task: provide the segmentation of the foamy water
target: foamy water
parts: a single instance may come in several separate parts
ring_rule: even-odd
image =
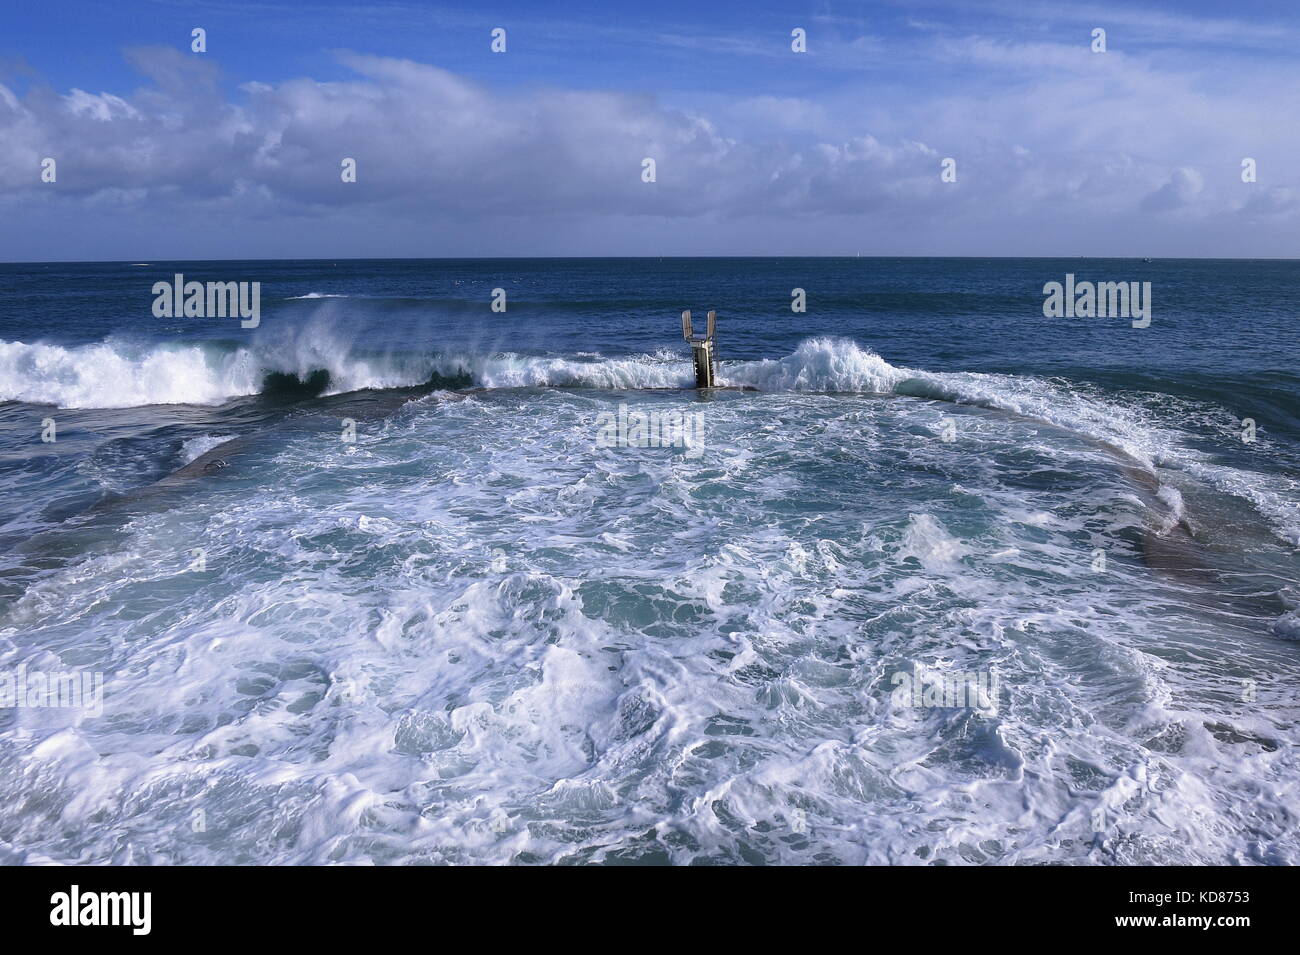
[[[1157,303],[1151,326],[1043,318],[1037,290],[1067,272],[1127,276],[1135,263],[1097,260],[542,260],[210,263],[201,278],[262,282],[263,320],[253,331],[227,319],[155,319],[150,288],[193,263],[0,266],[12,291],[0,304],[0,677],[28,674],[103,676],[102,706],[0,706],[0,861],[32,863],[515,863],[1278,864],[1298,861],[1294,688],[1300,677],[1300,457],[1293,262],[1148,262]],[[697,393],[675,316],[682,307],[719,308],[720,391]],[[608,440],[608,422],[691,421],[691,447]],[[807,289],[809,312],[792,314],[788,293]],[[495,288],[509,290],[506,312],[490,310]]]
[[[301,335],[290,347],[221,349],[201,345],[131,348],[105,343],[71,348],[0,342],[0,399],[76,408],[118,408],[165,404],[219,405],[232,398],[258,394],[270,373],[288,374],[304,380],[319,370],[329,374],[322,395],[422,385],[432,379],[459,380],[467,387],[490,388],[546,387],[612,389],[674,389],[694,385],[690,361],[667,355],[567,358],[496,354],[365,355],[330,334]],[[1216,466],[1181,440],[1177,428],[1131,406],[1119,405],[1094,391],[1027,376],[929,372],[897,366],[852,341],[814,337],[780,360],[722,363],[721,384],[763,391],[903,395],[979,406],[1033,418],[1106,443],[1148,469],[1157,465],[1187,470],[1201,480],[1252,501],[1284,538],[1300,547],[1300,481]]]
[[[359,423],[356,443],[339,440],[338,410],[278,418],[220,453],[227,468],[46,532],[6,559],[16,588],[0,619],[3,666],[75,667],[107,673],[104,715],[18,708],[0,716],[0,850],[10,862],[502,862],[1295,863],[1295,779],[1293,611],[1264,599],[1218,600],[1214,582],[1151,566],[1143,540],[1172,532],[1207,499],[1254,514],[1256,554],[1284,573],[1291,489],[1276,479],[1232,469],[1221,476],[1172,419],[1043,379],[904,369],[852,341],[812,338],[784,358],[723,364],[726,383],[760,389],[703,396],[678,390],[690,368],[668,356],[551,358],[501,353],[384,358],[330,351],[330,392],[468,374],[469,393],[436,392]],[[132,404],[214,401],[255,392],[265,371],[311,371],[315,355],[169,348],[129,355],[106,345],[48,353],[10,346],[3,387],[77,408],[108,398],[93,363],[134,362]],[[703,414],[705,450],[598,447],[597,419],[618,406]],[[996,710],[900,705],[893,681],[967,673],[997,677]],[[235,433],[209,427],[169,453],[191,462]],[[175,375],[143,375],[173,359]]]

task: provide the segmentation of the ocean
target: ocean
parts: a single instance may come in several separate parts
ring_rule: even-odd
[[[1296,688],[1300,681],[1300,262],[1273,260],[670,258],[0,264],[0,696],[0,863],[256,864],[1300,864]],[[1072,281],[1150,283],[1150,326],[1111,316],[1046,317],[1044,285]],[[156,315],[153,286],[184,280],[261,283],[259,319]],[[696,392],[679,313],[716,310],[720,389]]]

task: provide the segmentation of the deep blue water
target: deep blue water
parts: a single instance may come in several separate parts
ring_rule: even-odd
[[[776,357],[810,334],[851,337],[897,362],[933,368],[1014,373],[1162,372],[1169,380],[1190,376],[1253,376],[1270,371],[1294,375],[1300,350],[1295,301],[1300,289],[1300,261],[1221,260],[880,258],[668,259],[573,259],[170,262],[133,267],[118,263],[1,265],[0,335],[9,340],[81,343],[129,333],[157,340],[248,339],[225,320],[160,321],[151,315],[152,284],[181,272],[190,280],[262,281],[265,335],[279,325],[301,324],[323,303],[293,296],[332,294],[353,297],[346,319],[380,341],[429,348],[481,342],[533,353],[570,354],[585,347],[611,354],[632,354],[680,344],[677,316],[683,308],[719,310],[726,356],[741,359]],[[1043,283],[1063,280],[1066,273],[1095,281],[1151,281],[1155,316],[1150,334],[1134,335],[1123,320],[1043,319]],[[505,288],[509,302],[505,314],[489,312],[492,288]],[[807,290],[808,313],[791,313],[793,288]]]

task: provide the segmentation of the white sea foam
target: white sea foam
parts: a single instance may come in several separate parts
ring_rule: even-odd
[[[426,382],[436,375],[486,388],[550,387],[616,389],[682,388],[694,384],[690,362],[676,352],[587,360],[512,354],[364,354],[328,329],[313,328],[286,342],[225,349],[196,345],[135,346],[112,341],[73,347],[0,341],[0,398],[72,408],[125,407],[158,404],[214,405],[259,391],[268,372],[290,373],[304,380],[319,369],[329,372],[328,393],[412,386]],[[918,370],[894,365],[872,351],[844,339],[811,338],[780,359],[722,363],[722,383],[772,392],[893,394],[971,404],[1040,420],[1115,447],[1148,468],[1173,466],[1254,504],[1285,539],[1300,544],[1300,483],[1217,465],[1187,446],[1177,432],[1139,408],[1122,404],[1082,387],[1036,377]]]
[[[287,346],[226,348],[197,344],[138,346],[129,343],[105,342],[69,347],[39,343],[0,342],[0,398],[68,408],[117,408],[172,404],[218,405],[233,398],[259,393],[269,372],[289,373],[304,379],[318,370],[328,371],[331,393],[407,386],[429,380],[430,360],[353,356],[331,339],[304,336]]]
[[[793,353],[781,359],[726,364],[721,374],[724,384],[736,386],[751,386],[763,391],[890,393],[912,374],[908,370],[891,365],[878,355],[847,340],[815,338],[801,343]]]
[[[643,357],[609,358],[593,361],[575,361],[570,359],[534,357],[505,354],[490,356],[443,357],[437,362],[436,369],[443,374],[468,373],[476,385],[491,388],[530,387],[575,387],[620,389],[674,388],[691,386],[695,380],[688,361],[648,361]]]
[[[958,442],[930,438],[951,407],[923,401],[868,401],[821,394],[770,394],[708,404],[710,444],[699,463],[649,449],[599,449],[591,419],[609,397],[549,389],[415,403],[353,444],[320,440],[318,422],[285,429],[246,465],[265,485],[217,483],[133,515],[124,539],[88,549],[34,581],[0,619],[0,665],[54,665],[62,653],[107,673],[104,719],[19,713],[0,751],[0,824],[10,861],[356,863],[586,861],[1169,864],[1300,862],[1295,786],[1293,662],[1258,631],[1243,639],[1239,619],[1204,615],[1139,561],[1115,560],[1106,575],[1088,571],[1094,533],[1141,524],[1126,483],[1091,441],[1004,415],[970,414]],[[890,678],[897,672],[996,673],[1001,694],[996,714],[893,705]],[[1068,468],[1080,484],[1025,487],[1025,477],[1039,467]],[[183,568],[201,539],[208,571],[191,579]],[[694,395],[616,398],[688,406]],[[1241,677],[1257,682],[1258,702],[1241,703]],[[84,640],[91,619],[104,639]]]
[[[232,439],[234,435],[201,435],[182,442],[181,457],[185,463],[189,463],[216,447]]]
[[[234,396],[253,394],[259,389],[264,373],[256,359],[246,349],[221,355],[199,345],[136,347],[107,342],[68,347],[38,343],[0,342],[0,400],[13,400],[71,408],[110,408],[168,404],[216,405]]]

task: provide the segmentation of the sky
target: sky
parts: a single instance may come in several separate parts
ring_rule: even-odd
[[[906,2],[603,0],[599,2],[356,3],[331,0],[49,0],[37,4],[5,0],[0,8],[0,261],[589,255],[984,255],[1300,257],[1300,3],[1043,2],[1039,0],[922,0]],[[343,182],[343,160],[355,160],[356,182]],[[505,30],[505,52],[491,50],[494,29]],[[205,30],[206,50],[192,49],[194,28]],[[1242,181],[1245,159],[1254,159],[1255,182]],[[795,52],[794,30],[804,31],[806,52]],[[1105,30],[1105,52],[1093,50],[1097,29]]]

